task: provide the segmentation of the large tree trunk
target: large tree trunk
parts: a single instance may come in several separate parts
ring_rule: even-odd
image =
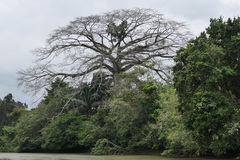
[[[114,85],[120,84],[119,83],[121,80],[121,76],[118,74],[114,74],[113,78],[114,76]]]

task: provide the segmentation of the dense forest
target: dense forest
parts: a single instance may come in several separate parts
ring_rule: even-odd
[[[84,152],[89,151],[93,154],[111,154],[134,153],[141,151],[151,151],[164,155],[180,155],[191,156],[239,154],[240,150],[240,62],[240,17],[224,21],[221,17],[217,19],[211,19],[209,27],[194,39],[190,40],[186,46],[179,49],[174,57],[175,64],[171,69],[172,78],[166,82],[158,79],[152,72],[151,67],[144,68],[140,65],[136,65],[126,72],[117,73],[112,77],[101,71],[94,73],[89,82],[81,82],[77,87],[62,79],[57,77],[51,82],[51,86],[45,89],[47,93],[36,108],[28,110],[26,104],[14,101],[12,94],[9,94],[0,101],[0,152]]]

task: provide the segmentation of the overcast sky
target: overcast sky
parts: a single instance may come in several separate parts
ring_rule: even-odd
[[[12,93],[16,101],[26,102],[31,109],[35,105],[31,105],[31,97],[21,92],[21,89],[17,85],[17,71],[21,69],[25,69],[32,66],[35,58],[31,51],[37,48],[44,46],[46,39],[51,32],[59,27],[67,25],[71,21],[78,17],[100,14],[117,9],[150,8],[157,10],[168,18],[178,21],[185,22],[188,26],[191,32],[196,36],[200,34],[209,24],[209,18],[218,18],[222,16],[226,19],[230,17],[238,17],[240,12],[240,0],[0,0],[0,98],[3,99],[8,93]]]

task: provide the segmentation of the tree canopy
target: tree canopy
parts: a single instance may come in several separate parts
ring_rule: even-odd
[[[196,142],[198,143],[200,152],[210,151],[216,154],[223,154],[230,150],[234,150],[240,147],[236,142],[239,142],[239,136],[236,136],[238,128],[239,116],[238,117],[240,104],[239,97],[240,74],[239,70],[240,62],[239,41],[240,17],[232,19],[229,18],[225,23],[222,18],[210,20],[210,25],[206,30],[206,32],[202,32],[200,36],[195,39],[190,41],[187,47],[179,50],[176,60],[176,64],[173,69],[174,73],[174,84],[179,96],[179,108],[183,116],[183,120],[186,127],[192,132]]]
[[[49,37],[46,42],[46,46],[41,48],[36,49],[34,53],[37,57],[36,64],[34,67],[19,71],[19,84],[24,86],[25,91],[35,92],[42,88],[47,87],[56,77],[77,83],[79,79],[82,81],[88,79],[93,73],[101,71],[114,78],[114,83],[118,82],[117,74],[128,71],[135,66],[139,66],[150,69],[158,74],[163,79],[167,81],[169,76],[166,72],[167,67],[164,62],[165,59],[173,58],[175,55],[175,51],[185,44],[189,34],[184,23],[174,21],[165,19],[163,15],[151,9],[137,9],[131,10],[116,10],[99,15],[77,18],[68,25],[55,30]]]

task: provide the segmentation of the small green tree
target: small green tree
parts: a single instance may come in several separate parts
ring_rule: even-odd
[[[68,92],[70,92],[70,88],[71,89],[68,84],[69,83],[67,83],[63,81],[59,78],[56,78],[56,80],[52,82],[50,88],[46,88],[47,94],[44,98],[43,103],[48,104],[50,101],[51,100],[54,98],[61,97]]]
[[[80,132],[82,124],[85,118],[86,117],[70,114],[64,114],[56,118],[56,120],[49,124],[44,130],[42,134],[42,138],[43,142],[42,144],[42,148],[55,151],[61,151],[75,149],[79,149],[80,147],[78,143],[78,133]]]
[[[0,116],[0,127],[7,126],[11,125],[12,121],[8,115],[9,114],[12,112],[13,112],[14,108],[16,107],[16,103],[13,98],[12,94],[11,93],[7,95],[6,95],[3,100],[0,100],[0,111],[1,109]]]
[[[161,142],[163,143],[159,145],[161,145],[165,147],[164,153],[163,151],[162,155],[185,155],[183,156],[195,155],[197,150],[196,145],[192,137],[192,134],[185,127],[182,121],[182,116],[178,109],[178,105],[179,105],[177,94],[175,90],[172,85],[161,85],[159,91],[159,99],[158,120],[156,124],[158,131],[158,139],[157,143]],[[154,144],[158,147],[159,144]]]
[[[27,105],[20,102],[15,102],[11,93],[6,96],[5,96],[3,100],[0,99],[0,152],[3,151],[7,152],[13,151],[12,140],[14,139],[15,135],[15,127],[14,127],[18,122],[20,117],[26,113],[28,111],[24,110],[27,108]]]
[[[78,135],[79,139],[79,144],[86,147],[91,148],[92,148],[96,145],[99,140],[107,137],[107,138],[112,140],[112,137],[115,137],[115,129],[111,121],[108,117],[109,111],[109,109],[105,107],[100,107],[97,109],[97,113],[91,116],[89,120],[84,121],[83,125],[82,123],[82,128]]]
[[[48,120],[47,119],[44,115],[44,114],[43,110],[39,109],[36,109],[32,111],[27,113],[20,118],[19,121],[14,128],[15,128],[15,132],[16,134],[12,142],[12,144],[14,151],[18,152],[29,151],[35,151],[41,149],[41,136],[42,130],[45,126],[46,125]]]

